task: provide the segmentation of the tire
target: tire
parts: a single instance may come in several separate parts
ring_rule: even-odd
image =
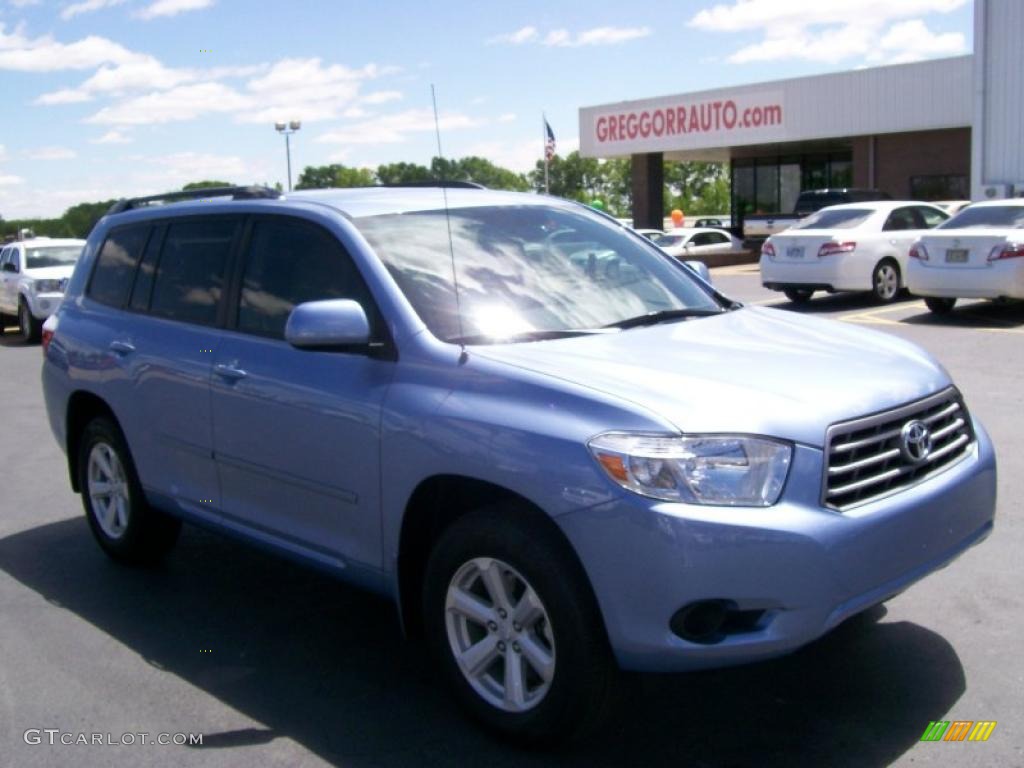
[[[885,304],[892,303],[899,297],[901,289],[901,276],[899,266],[894,260],[887,258],[879,262],[875,267],[872,273],[872,293],[877,302]]]
[[[810,301],[814,293],[814,289],[798,288],[791,288],[783,290],[785,295],[793,304],[805,304]]]
[[[42,322],[36,319],[32,314],[26,302],[22,299],[19,303],[18,319],[19,333],[22,341],[27,344],[36,342],[40,338]]]
[[[594,597],[578,565],[565,556],[550,534],[513,504],[479,510],[458,519],[440,536],[428,560],[423,597],[424,624],[429,652],[461,707],[490,732],[528,748],[581,739],[607,718],[615,699],[619,674],[608,645]],[[463,671],[468,660],[482,659],[476,672]],[[471,606],[462,613],[453,606],[458,603]],[[529,616],[520,626],[515,618]],[[465,662],[455,657],[459,649]]]
[[[957,301],[957,298],[933,297],[925,297],[924,300],[927,307],[931,312],[937,315],[947,315],[951,313]]]
[[[181,521],[147,505],[129,450],[121,432],[113,421],[106,417],[97,417],[86,425],[79,443],[78,479],[87,520],[94,536],[102,549],[113,559],[123,564],[148,565],[158,562],[176,543],[181,527]]]

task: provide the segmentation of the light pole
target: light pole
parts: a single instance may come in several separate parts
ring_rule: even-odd
[[[288,172],[288,192],[292,191],[292,180],[290,156],[290,136],[298,131],[301,127],[301,121],[294,120],[287,123],[283,122],[275,122],[275,130],[284,135],[286,142],[287,174]]]

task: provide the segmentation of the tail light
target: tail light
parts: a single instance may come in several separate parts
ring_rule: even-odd
[[[1024,257],[1024,243],[1009,243],[994,247],[987,258],[989,262],[1005,259]]]
[[[913,259],[917,259],[923,262],[929,260],[929,254],[923,243],[916,243],[909,249],[909,257]]]
[[[52,341],[59,322],[55,314],[47,318],[42,327],[41,332],[41,345],[42,351],[45,356]]]
[[[823,244],[820,248],[818,254],[818,258],[852,252],[856,247],[856,242],[839,242],[831,241]]]
[[[766,241],[761,248],[761,255],[769,257],[771,259],[775,259],[776,253],[774,246],[770,241]]]

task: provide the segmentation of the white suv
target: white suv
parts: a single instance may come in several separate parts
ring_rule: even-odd
[[[63,297],[64,290],[86,241],[77,239],[53,239],[42,237],[7,244],[0,251],[0,333],[10,318],[16,318],[21,336],[27,343],[38,339],[43,321],[55,311]]]

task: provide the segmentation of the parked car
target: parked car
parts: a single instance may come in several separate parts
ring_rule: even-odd
[[[643,236],[651,240],[664,234],[664,230],[654,229],[643,228],[639,229],[635,229],[634,231]]]
[[[912,292],[923,297],[929,310],[943,315],[953,309],[958,298],[1024,299],[1024,198],[978,202],[966,208],[933,231],[920,235],[909,252],[908,284]]]
[[[933,204],[943,209],[951,216],[952,216],[958,213],[966,207],[971,204],[971,200],[946,200],[942,201],[934,201]]]
[[[677,258],[698,258],[709,255],[743,250],[741,241],[723,230],[704,228],[675,228],[651,237],[652,242],[668,254]]]
[[[64,288],[84,245],[85,240],[69,239],[53,239],[41,237],[6,244],[0,251],[0,334],[10,321],[17,322],[19,333],[25,342],[38,340],[43,321],[53,313],[63,297]]]
[[[830,206],[804,219],[787,231],[769,238],[762,247],[760,261],[761,281],[766,288],[783,292],[791,301],[799,303],[809,301],[816,290],[837,291],[872,291],[877,301],[893,302],[905,286],[910,246],[923,230],[939,225],[950,217],[946,212],[931,204],[909,201],[883,201]]]
[[[800,193],[791,213],[746,214],[743,219],[743,236],[745,240],[759,242],[794,226],[803,218],[824,208],[842,204],[886,200],[890,199],[889,195],[878,190],[868,189],[839,188],[831,189],[806,190]]]
[[[240,188],[233,199],[172,203],[187,193],[120,203],[93,229],[63,302],[47,324],[42,381],[48,415],[98,545],[119,562],[151,563],[172,549],[184,519],[253,541],[396,600],[406,632],[424,639],[438,670],[466,710],[489,729],[531,745],[576,737],[598,724],[614,694],[618,670],[690,670],[742,663],[787,654],[951,561],[992,531],[997,477],[992,444],[940,363],[909,341],[861,328],[732,301],[614,221],[578,204],[542,196],[470,189],[372,188],[288,193]]]
[[[731,226],[731,219],[727,218],[715,217],[717,218],[699,218],[694,221],[693,227],[698,228],[723,228]]]

